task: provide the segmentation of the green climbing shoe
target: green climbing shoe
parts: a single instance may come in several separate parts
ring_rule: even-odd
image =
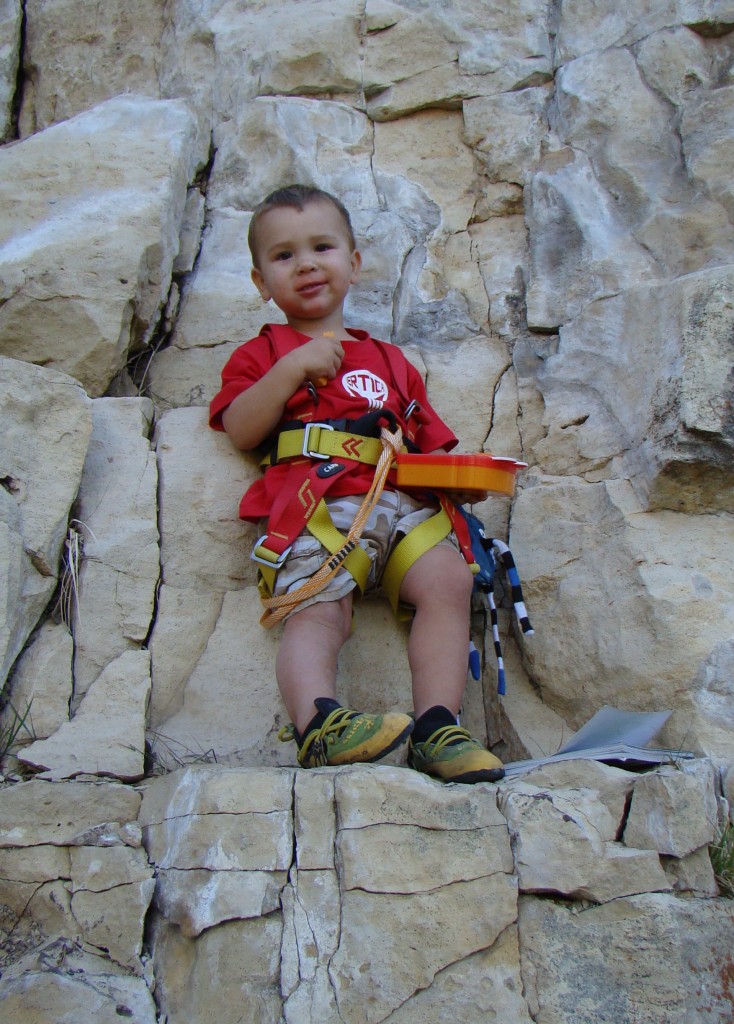
[[[373,762],[385,756],[407,739],[414,726],[414,720],[406,714],[390,713],[382,715],[371,715],[336,706],[327,716],[323,724],[307,733],[298,751],[297,759],[302,768],[345,765],[357,762]],[[279,730],[278,737],[283,742],[297,739],[293,724]]]
[[[486,749],[463,728],[452,724],[437,729],[425,742],[410,742],[407,759],[408,765],[416,770],[445,781],[458,783],[495,782],[504,776],[504,769],[500,760]]]

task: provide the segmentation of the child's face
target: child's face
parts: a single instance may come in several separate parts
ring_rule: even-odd
[[[337,208],[324,199],[306,203],[302,211],[292,207],[277,207],[266,212],[257,225],[256,245],[259,267],[252,269],[252,279],[264,300],[272,299],[283,312],[292,326],[312,327],[327,323],[336,313],[340,318],[343,303],[350,286],[358,280],[361,258],[359,252],[352,249],[348,231]]]

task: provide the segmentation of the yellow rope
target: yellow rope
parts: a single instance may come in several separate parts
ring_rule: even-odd
[[[362,534],[369,516],[376,505],[381,495],[394,460],[402,446],[402,432],[399,425],[394,433],[382,427],[380,438],[383,448],[377,464],[372,482],[346,536],[345,543],[336,553],[329,555],[316,573],[295,590],[275,597],[264,598],[262,602],[266,609],[259,622],[267,629],[275,625],[305,600],[321,592],[336,573],[345,559],[356,546]]]

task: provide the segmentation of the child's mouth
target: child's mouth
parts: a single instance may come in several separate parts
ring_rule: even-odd
[[[325,282],[320,281],[318,282],[313,282],[303,285],[298,288],[298,294],[303,297],[311,297],[319,293],[321,289],[325,286]]]

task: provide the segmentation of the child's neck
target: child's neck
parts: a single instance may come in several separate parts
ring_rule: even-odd
[[[288,324],[295,330],[309,337],[332,336],[339,338],[346,336],[347,333],[343,318],[340,314],[339,316],[332,316],[318,320],[304,320],[296,318],[288,318]]]

